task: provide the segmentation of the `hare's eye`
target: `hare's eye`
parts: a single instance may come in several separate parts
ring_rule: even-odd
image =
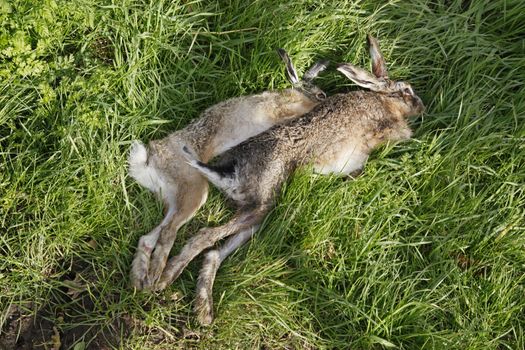
[[[326,98],[326,94],[324,92],[320,92],[316,94],[316,98],[319,100],[324,100]]]
[[[408,88],[404,88],[403,91],[403,93],[407,95],[413,95],[413,93],[412,89],[407,87]]]

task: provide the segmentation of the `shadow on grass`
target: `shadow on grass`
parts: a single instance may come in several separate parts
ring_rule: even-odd
[[[19,305],[13,303],[8,311],[6,319],[0,330],[0,350],[24,349],[111,349],[125,346],[128,339],[134,336],[147,336],[149,342],[155,344],[167,342],[167,335],[155,328],[149,327],[141,320],[126,312],[108,312],[108,307],[119,302],[120,296],[116,293],[111,294],[88,291],[83,282],[96,282],[93,272],[86,263],[75,263],[69,274],[65,274],[58,282],[61,286],[54,291],[43,306],[38,306],[32,302]],[[177,328],[181,330],[179,336],[185,338],[183,320],[177,320]],[[145,304],[144,311],[152,306]]]
[[[52,320],[57,317],[49,307],[45,307],[37,311],[34,316],[27,309],[12,305],[8,319],[0,337],[0,349],[70,349],[77,345],[84,349],[110,349],[116,347],[122,342],[123,338],[129,336],[130,331],[133,327],[133,320],[129,317],[122,317],[111,322],[110,326],[102,327],[84,325],[80,325],[66,329],[60,329]],[[86,305],[90,304],[89,300],[83,298]]]

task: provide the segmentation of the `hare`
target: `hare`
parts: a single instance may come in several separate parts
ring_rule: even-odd
[[[177,231],[184,223],[191,219],[207,198],[208,184],[205,178],[195,169],[187,164],[182,153],[182,145],[187,146],[203,163],[243,141],[268,129],[274,125],[296,118],[308,112],[327,97],[325,93],[313,84],[313,79],[328,66],[328,61],[318,61],[306,72],[301,80],[285,50],[277,49],[286,66],[287,76],[293,87],[279,92],[265,92],[255,95],[233,98],[219,103],[205,110],[200,117],[185,128],[177,131],[162,139],[149,142],[147,147],[138,141],[133,142],[129,156],[129,174],[140,184],[158,195],[165,202],[166,214],[162,222],[149,233],[140,238],[132,265],[131,274],[132,285],[138,289],[147,288],[156,282],[164,268],[166,261],[175,239]]]
[[[357,91],[331,96],[307,114],[285,124],[281,124],[240,144],[223,154],[215,165],[207,165],[201,162],[190,148],[183,148],[189,163],[237,204],[237,210],[232,219],[224,225],[212,228],[204,228],[185,245],[177,256],[169,260],[157,287],[163,288],[174,280],[194,257],[220,240],[230,236],[222,247],[207,252],[198,278],[196,299],[194,307],[199,322],[204,325],[212,323],[212,289],[215,275],[222,261],[236,249],[250,239],[275,203],[282,185],[296,168],[312,164],[315,171],[324,174],[334,173],[347,175],[362,168],[372,150],[383,142],[410,139],[411,131],[406,118],[423,113],[424,105],[408,83],[391,81],[388,77],[385,63],[376,39],[369,35],[368,39],[374,75],[347,62],[336,69],[358,85],[372,91]]]

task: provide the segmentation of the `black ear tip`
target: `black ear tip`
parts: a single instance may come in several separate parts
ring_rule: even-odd
[[[323,59],[325,60],[321,60],[320,63],[322,66],[327,67],[330,65],[330,61],[327,59]]]
[[[281,58],[285,58],[287,56],[287,52],[282,48],[277,48],[277,50],[276,50],[279,55]]]

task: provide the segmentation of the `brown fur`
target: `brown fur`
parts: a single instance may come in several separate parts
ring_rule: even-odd
[[[139,143],[134,144],[130,153],[130,174],[141,184],[158,194],[164,202],[167,209],[165,219],[148,234],[141,237],[132,266],[131,277],[133,286],[139,289],[146,288],[155,283],[163,270],[170,251],[175,239],[177,230],[194,215],[207,198],[208,188],[207,182],[194,167],[189,166],[181,150],[184,144],[191,149],[197,158],[205,162],[241,142],[268,129],[275,125],[299,117],[310,110],[320,102],[310,96],[326,97],[322,91],[309,82],[298,81],[299,89],[289,89],[279,92],[266,92],[256,95],[233,98],[219,103],[205,110],[200,117],[183,129],[176,131],[163,139],[152,141],[146,147]],[[327,62],[319,62],[311,68],[315,68],[315,75],[326,67]],[[289,58],[287,62],[289,71],[294,69]]]
[[[197,160],[190,149],[184,148],[190,164],[198,170],[235,202],[237,209],[234,219],[222,226],[200,230],[200,238],[194,238],[182,249],[182,253],[171,259],[156,287],[161,290],[179,276],[185,266],[196,256],[204,250],[211,247],[219,240],[230,236],[225,245],[207,253],[198,281],[195,308],[199,322],[208,325],[213,317],[211,292],[216,271],[227,256],[251,237],[275,202],[283,184],[296,168],[311,165],[320,173],[333,173],[347,175],[361,170],[372,150],[384,142],[409,139],[412,133],[406,118],[422,113],[424,109],[423,103],[407,83],[391,81],[383,77],[374,77],[359,68],[346,64],[339,67],[340,71],[354,81],[373,89],[373,91],[357,91],[330,97],[307,114],[285,124],[278,125],[242,143],[223,154],[214,165],[207,165]],[[374,50],[372,57],[374,63],[382,58],[379,50]],[[236,225],[241,217],[250,218],[242,227]],[[376,69],[379,74],[386,75],[386,67]]]
[[[339,173],[347,175],[361,169],[371,151],[384,142],[408,139],[412,133],[405,118],[420,112],[413,109],[411,113],[391,113],[405,108],[391,108],[394,103],[404,103],[402,98],[383,95],[372,92],[358,91],[350,93],[334,95],[303,117],[275,127],[235,147],[221,156],[216,166],[207,167],[197,161],[192,164],[228,195],[237,205],[237,216],[254,216],[252,234],[274,204],[282,185],[296,168],[311,164],[317,169],[323,169],[345,154],[362,153],[357,162],[347,169],[341,169]],[[226,236],[239,234],[242,230],[231,230],[225,231],[225,227],[231,227],[231,222],[224,226],[203,230],[209,234],[197,244],[192,241],[182,249],[191,253],[179,254],[169,262],[157,286],[161,290],[179,276],[185,266],[198,254]],[[213,281],[212,277],[199,278],[196,309],[200,322],[204,324],[211,322],[212,302],[210,291]],[[212,251],[207,259],[208,263],[204,265],[201,274],[214,277],[221,262],[211,258],[217,251]],[[231,167],[233,171],[215,178],[214,167],[226,168]]]

